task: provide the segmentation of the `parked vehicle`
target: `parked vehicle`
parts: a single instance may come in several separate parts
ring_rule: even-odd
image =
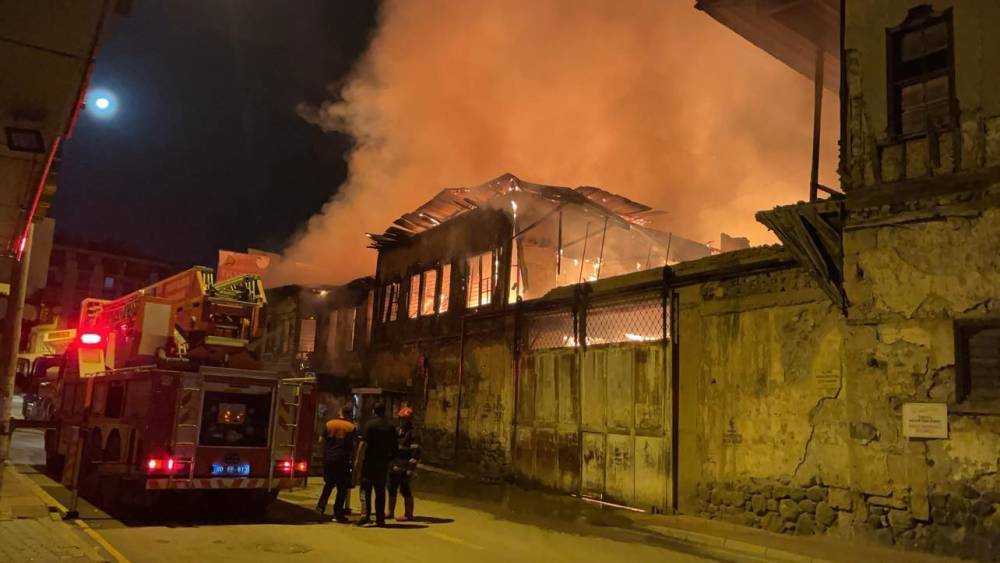
[[[247,275],[215,284],[210,269],[194,268],[114,301],[84,300],[76,341],[67,352],[55,384],[58,400],[55,409],[55,427],[45,434],[48,469],[61,475],[64,483],[104,505],[147,504],[162,495],[227,490],[262,507],[281,490],[305,485],[312,448],[315,388],[312,378],[290,377],[258,369],[246,346],[255,335],[264,298],[259,278]]]

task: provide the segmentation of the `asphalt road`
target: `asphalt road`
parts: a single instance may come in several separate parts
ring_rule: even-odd
[[[264,516],[249,516],[231,503],[203,499],[175,502],[139,513],[110,515],[82,500],[78,509],[85,522],[132,562],[186,561],[391,562],[492,562],[529,561],[586,563],[666,561],[685,562],[715,560],[709,555],[616,525],[614,513],[595,512],[574,499],[560,499],[554,504],[536,493],[501,493],[485,484],[481,496],[467,484],[460,493],[431,479],[415,482],[418,519],[411,523],[392,523],[385,529],[359,527],[319,521],[312,510],[319,492],[318,480],[305,489],[284,493]],[[12,456],[19,469],[59,502],[68,505],[71,493],[43,473],[38,465],[44,461],[41,431],[21,430],[16,433]],[[351,506],[359,506],[355,489]]]

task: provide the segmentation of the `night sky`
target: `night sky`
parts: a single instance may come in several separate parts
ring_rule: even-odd
[[[351,146],[350,138],[324,132],[295,115],[295,105],[330,98],[327,87],[342,80],[365,49],[376,18],[376,1],[284,0],[169,2],[139,0],[127,17],[113,16],[110,31],[99,53],[90,90],[104,89],[116,95],[118,112],[102,119],[85,110],[64,153],[54,211],[58,233],[88,240],[123,242],[145,254],[181,263],[215,266],[217,249],[245,250],[247,246],[278,251],[295,231],[330,198],[347,173],[343,155]]]

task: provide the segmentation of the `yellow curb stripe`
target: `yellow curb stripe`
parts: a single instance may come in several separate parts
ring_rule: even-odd
[[[117,563],[131,563],[129,559],[126,557],[97,532],[82,520],[76,519],[74,521],[81,530],[99,544],[105,551],[115,559]],[[68,509],[45,491],[36,483],[31,479],[17,472],[18,475],[46,505],[54,507],[62,513],[66,514]]]
[[[127,558],[95,530],[83,521],[79,519],[73,521],[89,536],[95,541],[116,560],[117,563],[132,563]]]

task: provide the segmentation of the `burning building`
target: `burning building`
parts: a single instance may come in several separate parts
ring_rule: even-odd
[[[588,186],[573,189],[529,183],[508,173],[477,187],[444,190],[421,207],[400,217],[383,234],[368,234],[379,254],[377,280],[384,302],[381,310],[393,317],[402,313],[410,320],[446,312],[456,304],[471,309],[540,298],[554,288],[606,278],[707,256],[709,247],[655,227],[662,222],[664,213],[616,194]],[[461,287],[457,302],[452,303],[452,287]],[[400,304],[403,289],[407,295]]]
[[[1000,545],[1000,417],[1000,319],[995,308],[1000,299],[1000,100],[987,80],[1000,66],[998,38],[989,32],[1000,20],[1000,4],[987,1],[898,2],[699,0],[696,7],[815,81],[815,136],[808,201],[757,213],[757,219],[776,234],[782,245],[748,248],[743,240],[722,237],[720,254],[671,233],[650,208],[598,189],[538,186],[507,175],[475,188],[447,190],[370,240],[379,254],[371,302],[371,344],[365,362],[368,384],[407,393],[422,427],[426,460],[480,475],[506,478],[658,512],[694,514],[784,533],[818,534],[994,560]],[[840,190],[819,184],[819,124],[824,90],[839,92],[841,108]]]

